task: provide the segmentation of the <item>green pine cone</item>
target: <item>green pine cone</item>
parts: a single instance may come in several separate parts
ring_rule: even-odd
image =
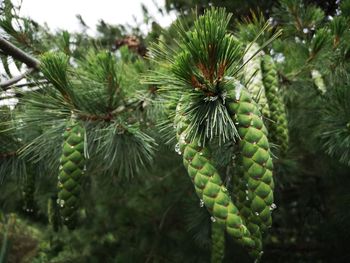
[[[249,182],[248,174],[243,172],[244,170],[241,164],[241,160],[237,160],[235,164],[235,168],[234,173],[232,177],[233,181],[233,192],[236,193],[234,197],[241,216],[246,224],[247,227],[250,232],[255,243],[258,244],[258,247],[262,247],[262,237],[259,225],[255,224],[254,215],[251,208],[250,209],[251,204],[251,200],[249,198],[252,194],[247,185],[248,180]]]
[[[246,63],[244,67],[244,79],[246,83],[248,89],[254,99],[255,99],[259,106],[260,111],[263,113],[263,116],[269,118],[270,112],[268,101],[266,97],[261,69],[261,58],[263,54],[262,51],[258,52],[260,48],[257,43],[252,43],[252,45],[247,47],[246,54],[244,55],[243,62]]]
[[[212,244],[211,249],[212,247],[211,254],[211,263],[221,263],[224,257],[225,253],[225,229],[221,225],[214,222],[212,222],[211,225],[211,238]]]
[[[235,167],[232,178],[233,182],[233,190],[235,194],[233,197],[242,217],[246,222],[249,218],[250,218],[251,214],[250,204],[247,193],[247,188],[246,183],[247,185],[248,179],[244,177],[247,175],[245,174],[243,169],[242,166],[235,162]]]
[[[35,206],[36,206],[34,198],[35,188],[35,177],[34,173],[28,173],[25,179],[25,181],[22,189],[23,203],[23,209],[26,213],[30,213],[31,214],[35,212]]]
[[[179,153],[183,153],[183,162],[194,185],[197,195],[204,204],[212,216],[212,221],[225,227],[228,234],[233,237],[233,239],[247,249],[252,257],[259,258],[262,247],[261,248],[261,243],[256,243],[241,217],[239,211],[232,201],[212,160],[209,148],[200,145],[200,141],[196,138],[191,142],[187,141],[186,132],[188,125],[188,119],[179,114],[179,109],[178,107],[175,122],[177,129],[177,136],[179,143],[177,146]]]
[[[79,197],[81,189],[81,183],[84,171],[85,162],[84,153],[84,129],[82,125],[72,120],[68,125],[63,136],[64,140],[61,159],[60,160],[59,177],[58,188],[59,186],[58,200],[57,201],[60,207],[60,212],[63,222],[70,229],[74,228],[78,217]]]
[[[250,203],[248,206],[253,214],[250,222],[258,225],[262,231],[271,226],[272,222],[271,214],[271,210],[273,206],[273,195],[274,183],[272,173],[273,165],[269,147],[269,143],[267,137],[267,131],[262,119],[262,117],[257,105],[251,97],[247,89],[241,88],[239,96],[236,94],[228,94],[227,104],[227,108],[237,126],[239,135],[241,139],[239,142],[240,156],[240,164],[243,170],[243,180],[246,184],[246,197]]]
[[[270,112],[270,119],[274,122],[269,124],[269,136],[271,141],[279,145],[282,153],[286,152],[288,148],[289,140],[288,130],[288,126],[285,108],[284,104],[279,92],[279,84],[277,71],[276,66],[273,60],[270,55],[265,55],[262,60],[262,64],[261,65],[266,96],[268,101]]]

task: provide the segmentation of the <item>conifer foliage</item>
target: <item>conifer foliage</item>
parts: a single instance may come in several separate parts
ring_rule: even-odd
[[[238,81],[238,74],[244,65],[240,43],[226,30],[231,17],[222,9],[210,9],[195,21],[193,29],[187,31],[180,22],[178,26],[178,31],[182,41],[179,45],[181,52],[172,59],[172,54],[164,54],[163,45],[159,45],[152,51],[160,57],[168,57],[173,77],[162,79],[164,85],[168,85],[163,89],[176,99],[176,94],[182,94],[176,111],[175,122],[177,128],[178,152],[183,155],[184,164],[194,185],[197,194],[212,216],[212,221],[223,226],[231,237],[247,249],[253,258],[259,259],[262,254],[262,235],[272,224],[271,214],[273,203],[273,192],[274,184],[272,176],[273,165],[267,138],[267,131],[262,119],[262,114],[244,86]],[[229,194],[218,170],[218,164],[212,161],[212,155],[210,146],[215,140],[225,142],[230,141],[235,144],[239,154],[239,164],[244,175],[240,179],[245,188],[246,197],[245,208],[250,215],[244,216],[235,203],[236,188]]]
[[[0,3],[0,166],[0,262],[170,262],[329,262],[346,263],[350,257],[347,246],[350,231],[348,201],[350,153],[350,92],[349,72],[350,30],[350,1],[314,1],[290,0],[268,1],[266,10],[247,11],[253,1],[248,1],[238,9],[231,10],[243,1],[195,1],[165,2],[168,9],[183,9],[183,14],[167,28],[161,28],[143,5],[144,22],[152,31],[147,33],[127,25],[110,25],[101,20],[97,27],[99,35],[95,37],[87,34],[88,26],[79,15],[82,32],[52,31],[28,18],[20,17],[20,7],[10,0],[5,0]],[[196,3],[198,14],[186,10]]]

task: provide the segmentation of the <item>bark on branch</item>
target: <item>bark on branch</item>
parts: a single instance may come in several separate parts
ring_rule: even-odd
[[[0,35],[0,50],[1,50],[6,54],[12,56],[13,58],[22,62],[28,66],[28,69],[23,73],[8,80],[6,80],[0,83],[0,88],[4,90],[8,90],[11,86],[27,76],[28,75],[39,68],[39,64],[40,64],[39,60],[31,56],[15,46],[8,41],[2,37]]]
[[[33,68],[37,69],[39,67],[40,61],[26,53],[12,44],[8,41],[2,37],[0,35],[0,49],[5,52],[5,54],[12,56],[13,58],[18,60],[22,62],[28,66],[29,68]]]
[[[8,80],[6,80],[0,83],[0,85],[1,89],[5,91],[11,88],[11,86],[19,81],[24,78],[35,70],[34,68],[30,68],[23,73]]]

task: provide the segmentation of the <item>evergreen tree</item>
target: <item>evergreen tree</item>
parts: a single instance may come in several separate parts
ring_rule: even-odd
[[[183,11],[183,15],[168,28],[159,28],[144,6],[144,22],[153,28],[147,36],[137,28],[108,24],[102,20],[97,26],[98,36],[92,37],[86,34],[86,26],[82,17],[78,17],[82,27],[80,34],[61,31],[54,33],[30,19],[21,17],[18,8],[8,0],[4,0],[0,5],[1,106],[0,111],[0,256],[0,262],[145,262],[253,262],[348,262],[347,242],[350,231],[348,206],[350,152],[349,103],[349,33],[350,1],[313,1],[291,0],[269,1],[166,1],[166,9]],[[21,72],[13,75],[13,65]],[[226,6],[226,10],[211,6]],[[195,6],[197,13],[189,11]]]

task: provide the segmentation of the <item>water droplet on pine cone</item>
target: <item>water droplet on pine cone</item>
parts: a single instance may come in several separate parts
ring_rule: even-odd
[[[276,204],[272,203],[272,206],[271,204],[270,209],[271,211],[277,208]]]
[[[185,142],[185,135],[186,134],[182,133],[179,138],[179,142],[182,144],[186,143]]]
[[[243,85],[239,82],[237,80],[235,90],[235,99],[238,101],[240,99],[242,88],[243,90]]]

